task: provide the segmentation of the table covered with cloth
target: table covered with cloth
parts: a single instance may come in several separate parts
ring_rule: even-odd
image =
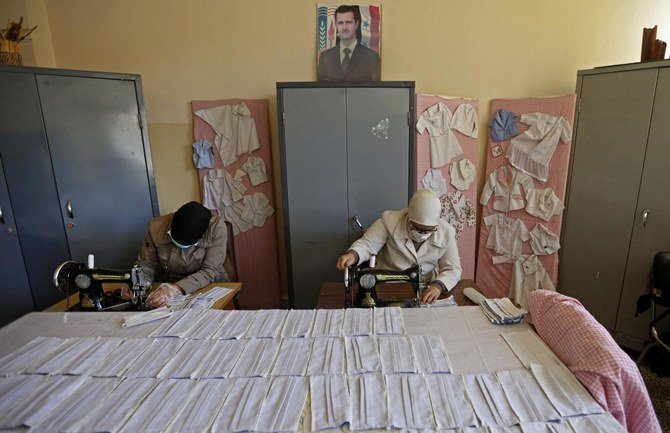
[[[109,432],[155,432],[206,431],[219,432],[403,431],[478,433],[589,433],[626,431],[611,414],[604,410],[526,323],[501,326],[491,324],[478,306],[411,309],[396,308],[332,310],[183,311],[166,319],[123,329],[123,313],[30,313],[0,330],[0,429],[14,428],[20,431]]]

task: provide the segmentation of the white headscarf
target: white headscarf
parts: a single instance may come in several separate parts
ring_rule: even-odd
[[[424,226],[438,226],[441,210],[441,202],[435,193],[427,189],[420,189],[414,194],[409,203],[408,211],[407,212],[409,220]]]

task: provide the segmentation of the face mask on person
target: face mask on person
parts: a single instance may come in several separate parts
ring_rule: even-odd
[[[171,234],[171,230],[168,230],[167,233],[169,236],[171,240],[174,245],[181,249],[187,249],[193,246],[198,246],[198,242],[194,243],[196,244],[188,245],[184,245],[179,243],[173,238]]]
[[[423,242],[430,238],[433,233],[434,232],[427,232],[429,233],[422,232],[415,230],[411,230],[410,233],[410,238],[416,242]]]

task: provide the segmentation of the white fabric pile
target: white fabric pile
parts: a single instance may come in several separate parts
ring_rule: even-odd
[[[463,292],[465,296],[475,303],[479,305],[484,313],[492,323],[502,325],[519,323],[524,319],[528,312],[515,306],[508,298],[503,298],[489,299],[473,288],[466,288]]]

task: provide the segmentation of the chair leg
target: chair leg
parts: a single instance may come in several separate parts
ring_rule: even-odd
[[[639,356],[636,361],[636,365],[638,366],[642,365],[643,360],[652,348],[657,346],[659,342],[653,341],[646,345],[646,346],[642,352]]]

